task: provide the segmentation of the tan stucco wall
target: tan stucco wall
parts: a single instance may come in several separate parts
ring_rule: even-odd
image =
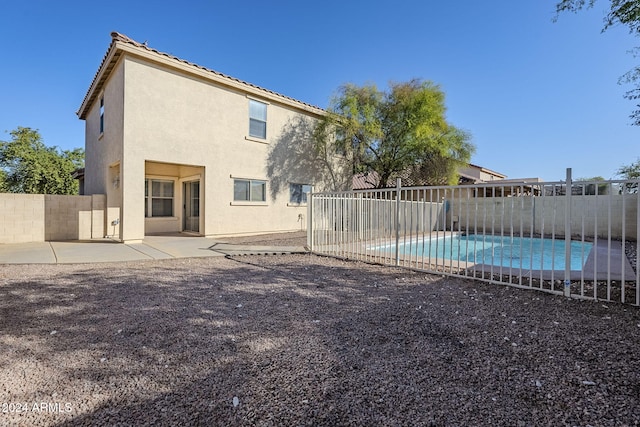
[[[104,169],[109,162],[121,161],[120,188],[124,190],[121,197],[122,237],[125,241],[143,239],[145,232],[180,231],[182,226],[182,181],[200,178],[201,184],[201,234],[213,236],[295,230],[306,227],[306,210],[304,206],[288,206],[289,186],[281,183],[275,193],[267,168],[268,156],[273,145],[277,143],[287,125],[305,114],[266,98],[250,97],[268,103],[267,120],[267,138],[264,142],[248,138],[249,120],[249,96],[234,89],[224,88],[200,78],[161,68],[142,59],[127,56],[121,61],[116,73],[106,85],[105,94],[118,93],[122,88],[122,75],[124,79],[122,143],[107,138],[108,128],[102,141],[87,144],[88,152],[93,147],[99,147],[101,158],[93,167]],[[144,219],[144,179],[155,175],[175,179],[175,218]],[[233,177],[266,180],[268,200],[264,203],[234,203],[233,198]],[[291,183],[316,184],[307,172],[288,177]],[[115,197],[106,178],[101,188],[107,192],[109,205]],[[98,108],[94,105],[86,126],[91,127]],[[122,153],[109,145],[122,145]],[[109,111],[106,107],[116,108],[111,104],[105,106],[105,120]],[[95,134],[87,132],[88,138],[96,138]],[[106,126],[120,129],[107,121]],[[172,170],[178,165],[183,165],[181,170]],[[87,175],[92,167],[87,164]]]
[[[104,124],[104,133],[100,135],[100,111],[99,104],[101,96],[97,97],[87,116],[85,126],[85,194],[108,194],[113,190],[113,186],[109,179],[109,171],[108,166],[122,161],[122,143],[124,120],[123,100],[124,90],[124,69],[122,60],[113,71],[108,81],[100,95],[104,96],[105,103]]]
[[[85,131],[85,194],[106,194],[106,216],[104,223],[106,234],[116,239],[120,239],[121,233],[120,225],[113,226],[112,223],[119,220],[121,216],[122,194],[120,164],[122,160],[122,144],[124,121],[124,111],[122,107],[124,100],[124,67],[121,60],[114,69],[103,90],[97,97],[86,118]],[[99,104],[101,96],[104,96],[104,132],[100,134],[100,109]],[[115,184],[116,178],[119,183]]]
[[[0,243],[15,243],[38,242],[54,240],[81,240],[104,237],[104,222],[106,199],[105,195],[81,196],[6,194],[0,194],[0,239]]]
[[[274,93],[129,43],[119,43],[111,47],[86,99],[92,102],[81,106],[80,117],[86,120],[86,195],[98,192],[107,194],[105,228],[113,237],[128,242],[139,241],[148,233],[181,231],[183,227],[182,183],[191,180],[200,180],[200,235],[216,236],[298,230],[306,226],[306,207],[289,205],[289,183],[312,184],[318,190],[333,188],[325,184],[328,176],[307,156],[312,153],[309,134],[315,120],[323,114],[322,110]],[[174,216],[167,218],[145,218],[144,178],[160,177],[174,181]],[[234,203],[234,178],[263,180],[267,182],[267,200],[263,203]],[[249,98],[267,103],[267,137],[264,141],[249,138]],[[105,100],[105,133],[99,134],[99,104],[102,93]]]

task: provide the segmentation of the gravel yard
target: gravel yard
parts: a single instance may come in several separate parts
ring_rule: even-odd
[[[283,255],[185,259],[90,265],[1,265],[0,275],[0,425],[260,425],[387,425],[559,425],[580,426],[636,425],[640,423],[640,308],[629,306],[572,300],[537,292],[310,255]],[[301,237],[283,235],[281,241],[288,246]]]

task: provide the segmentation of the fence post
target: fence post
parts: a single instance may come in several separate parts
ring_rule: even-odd
[[[314,241],[313,237],[314,233],[313,224],[313,196],[314,190],[311,186],[311,190],[308,194],[307,213],[307,219],[308,223],[307,228],[307,244],[311,253],[314,249]]]
[[[640,183],[636,183],[636,236],[636,253],[640,253],[639,248],[640,250],[640,187]],[[640,305],[640,269],[636,267],[636,305]],[[632,191],[631,189],[628,191]]]
[[[401,179],[397,177],[396,186],[396,199],[395,222],[395,266],[399,266],[400,262],[399,248],[400,232],[400,199],[401,183]]]
[[[570,297],[571,293],[571,282],[570,278],[571,264],[571,204],[572,182],[572,168],[566,168],[566,182],[565,201],[566,205],[565,210],[565,263],[564,286],[564,297]]]

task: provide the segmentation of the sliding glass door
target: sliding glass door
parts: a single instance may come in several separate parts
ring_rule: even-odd
[[[183,231],[199,232],[199,218],[200,214],[199,197],[199,188],[200,184],[198,180],[183,183],[183,204],[184,208],[183,215]]]

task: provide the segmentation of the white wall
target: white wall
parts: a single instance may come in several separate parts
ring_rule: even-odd
[[[554,233],[563,236],[565,231],[565,217],[566,201],[564,196],[549,197],[521,197],[458,199],[452,200],[447,223],[451,222],[451,215],[456,216],[462,230],[476,230],[497,233],[501,230],[518,232],[522,230],[527,233],[548,234]],[[608,237],[610,228],[612,238],[619,239],[623,236],[628,239],[637,239],[637,223],[638,219],[637,202],[637,194],[616,195],[599,196],[571,196],[571,235],[583,235],[587,237]]]

